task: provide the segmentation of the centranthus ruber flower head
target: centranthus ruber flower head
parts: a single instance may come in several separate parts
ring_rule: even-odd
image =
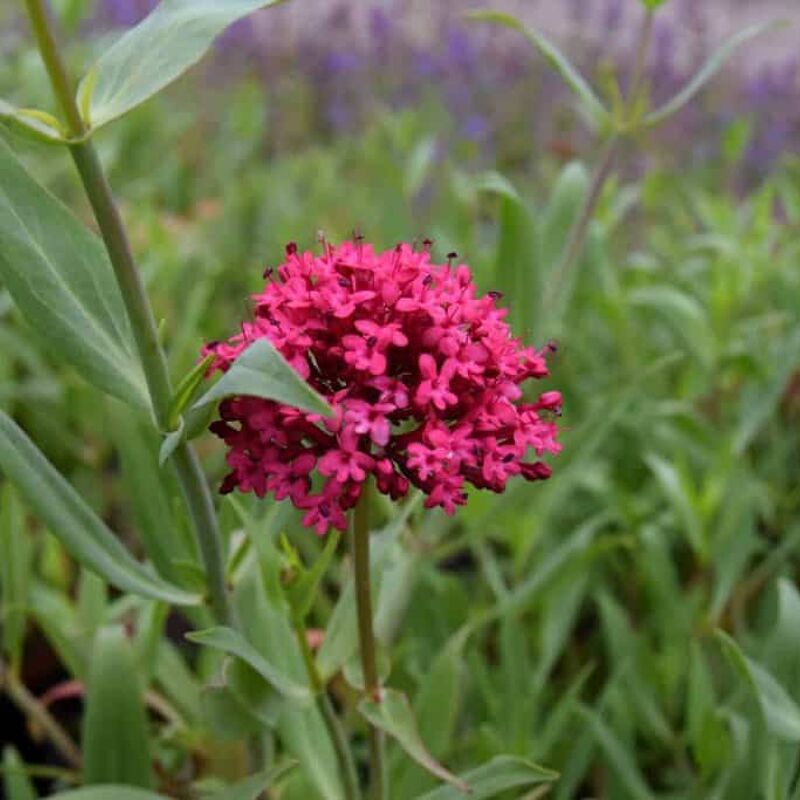
[[[412,485],[426,493],[426,507],[441,507],[449,514],[466,502],[465,485],[502,493],[510,477],[519,476],[531,481],[549,477],[550,469],[540,458],[560,451],[554,419],[561,406],[561,394],[548,390],[531,403],[522,401],[522,383],[548,375],[544,355],[513,338],[495,292],[479,297],[468,266],[432,264],[427,249],[419,252],[405,243],[382,253],[361,242],[346,242],[316,255],[289,245],[285,262],[274,273],[268,269],[266,287],[255,298],[255,321],[243,323],[241,332],[227,342],[208,345],[203,352],[215,356],[210,370],[227,370],[242,351],[258,338],[267,338],[335,410],[330,420],[270,400],[241,396],[223,401],[220,418],[210,429],[227,443],[229,472],[220,490],[224,493],[237,489],[288,499],[305,513],[304,523],[322,534],[332,527],[346,529],[346,511],[357,503],[365,481],[372,475],[378,490],[396,499],[405,496]]]

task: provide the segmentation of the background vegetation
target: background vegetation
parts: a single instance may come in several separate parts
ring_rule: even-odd
[[[204,341],[228,335],[287,241],[314,248],[318,230],[336,241],[358,229],[379,246],[430,236],[440,259],[453,250],[474,267],[482,289],[503,291],[517,329],[535,345],[557,341],[550,384],[564,393],[564,450],[548,483],[516,486],[504,495],[476,494],[454,519],[409,508],[398,521],[387,507],[378,514],[388,556],[381,571],[377,628],[394,684],[410,695],[432,754],[458,771],[511,752],[558,771],[551,798],[800,798],[800,596],[795,586],[800,546],[800,438],[800,164],[797,160],[797,64],[725,69],[712,87],[664,128],[629,142],[603,191],[585,248],[566,281],[552,272],[586,196],[601,147],[547,67],[515,34],[443,14],[423,36],[393,5],[349,23],[345,4],[313,36],[281,43],[280,8],[225,34],[213,58],[154,101],[99,134],[98,145],[129,225],[175,374],[190,370]],[[182,637],[195,622],[152,601],[119,595],[75,563],[5,486],[0,521],[0,577],[6,657],[21,646],[23,682],[79,740],[103,645],[97,631],[109,622],[123,622],[150,701],[147,736],[160,790],[182,798],[203,775],[236,777],[246,756],[241,737],[262,721],[222,714],[216,703],[218,661]],[[185,546],[169,473],[158,469],[158,439],[52,356],[47,330],[31,330],[0,287],[0,407],[12,415],[133,550],[155,562]],[[283,509],[241,498],[221,504],[233,578],[244,561],[243,519],[272,545],[278,574],[282,532],[310,563],[323,545]],[[656,100],[678,88],[710,45],[685,16],[657,30],[646,73]],[[59,3],[73,63],[85,64],[107,36],[146,13],[146,3]],[[4,7],[0,95],[49,108],[47,85],[22,21]],[[304,763],[279,781],[274,798],[339,797],[327,774],[331,756],[311,733],[280,729],[267,743]],[[33,771],[41,795],[70,783],[70,764],[8,703],[2,709],[7,768],[18,759],[54,769]],[[71,166],[59,153],[1,130],[32,172],[91,224]],[[629,81],[634,65],[583,35],[577,17],[572,52],[600,90]],[[396,750],[390,750],[392,796],[405,800],[435,787],[435,781]],[[274,609],[243,580],[236,597],[253,638],[275,636]],[[313,604],[312,627],[328,630],[347,572],[345,559],[335,562]],[[347,672],[332,654],[331,692],[358,729]],[[217,482],[225,470],[219,442],[205,435],[198,442],[208,474]],[[6,797],[27,799],[18,770],[6,769]],[[619,29],[635,36],[638,4],[629,2]],[[562,285],[555,305],[541,305],[555,279]],[[586,3],[590,14],[613,13],[615,5]]]

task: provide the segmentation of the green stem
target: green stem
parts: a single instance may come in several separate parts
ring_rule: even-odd
[[[35,696],[31,694],[25,686],[13,672],[7,669],[4,663],[0,661],[0,685],[17,708],[31,721],[38,725],[69,765],[80,771],[82,761],[80,750],[70,736]]]
[[[347,735],[330,699],[307,640],[306,630],[302,620],[294,619],[295,633],[303,658],[310,684],[315,696],[316,704],[328,731],[336,756],[343,782],[346,800],[361,800],[357,770]]]
[[[102,235],[130,321],[147,384],[156,425],[162,433],[169,431],[172,388],[165,355],[160,343],[155,318],[133,255],[127,234],[110,186],[74,97],[72,85],[56,41],[50,13],[45,0],[24,0],[32,28],[56,98],[65,116],[68,132],[73,141],[69,148]],[[230,623],[231,615],[225,583],[221,541],[210,492],[192,449],[184,443],[175,452],[173,461],[192,522],[207,575],[210,603],[218,622],[225,624]]]
[[[354,572],[360,652],[365,691],[376,703],[381,701],[381,688],[377,670],[371,594],[369,507],[369,485],[365,483],[362,495],[353,513],[353,538]],[[370,775],[373,800],[383,800],[388,796],[384,759],[385,744],[383,732],[375,726],[369,725]]]

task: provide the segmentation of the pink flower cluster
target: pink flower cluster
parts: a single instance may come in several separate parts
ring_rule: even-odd
[[[530,481],[548,478],[551,470],[539,457],[560,451],[554,417],[560,411],[561,395],[551,390],[523,403],[521,383],[548,375],[544,355],[512,337],[496,293],[479,297],[468,266],[433,265],[427,247],[420,252],[405,243],[381,254],[359,241],[325,247],[322,255],[298,251],[294,243],[288,246],[286,261],[276,271],[267,270],[265,291],[255,296],[255,321],[243,323],[241,332],[227,342],[209,344],[204,352],[215,357],[210,370],[227,370],[243,350],[257,338],[267,337],[291,364],[335,409],[330,420],[264,399],[240,395],[222,402],[220,419],[210,429],[228,444],[227,462],[231,470],[220,489],[224,494],[236,488],[291,501],[305,512],[304,524],[324,534],[331,527],[346,530],[346,511],[356,504],[368,475],[373,475],[378,489],[395,499],[405,496],[412,484],[427,494],[426,507],[440,506],[449,514],[466,502],[465,484],[502,493],[509,478],[519,475]],[[530,451],[537,459],[525,461]]]

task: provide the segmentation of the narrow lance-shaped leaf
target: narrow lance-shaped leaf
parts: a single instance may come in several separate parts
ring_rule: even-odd
[[[467,793],[471,791],[470,785],[450,772],[429,753],[419,734],[413,712],[404,694],[393,689],[382,689],[379,702],[367,696],[358,704],[358,710],[371,724],[380,729],[396,740],[409,756],[436,777],[452,785],[462,792]]]
[[[80,107],[90,109],[88,123],[95,128],[102,126],[147,100],[172,82],[202,58],[216,37],[230,25],[260,8],[275,4],[279,0],[162,0],[158,7],[138,25],[126,33],[101,56],[81,83],[78,93]]]
[[[645,117],[644,123],[649,126],[658,125],[679,111],[691,101],[694,97],[716,74],[732,56],[739,47],[758,36],[785,24],[783,21],[773,21],[752,25],[735,34],[716,50],[691,80],[671,100]]]
[[[149,402],[142,372],[135,350],[126,311],[105,250],[99,239],[89,232],[63,205],[32,178],[0,138],[0,277],[28,323],[40,337],[45,338],[52,351],[76,368],[92,384],[132,405],[148,408]]]
[[[186,635],[189,640],[198,644],[218,650],[241,659],[257,672],[281,694],[288,699],[304,704],[310,702],[312,696],[308,687],[299,684],[293,678],[271,663],[239,633],[230,628],[220,626]]]
[[[196,605],[200,598],[175,587],[153,575],[131,556],[124,546],[14,422],[0,410],[0,469],[17,488],[26,501],[31,511],[38,516],[76,559],[122,590],[180,605]]]
[[[4,100],[0,99],[0,120],[10,126],[39,141],[49,144],[63,143],[63,138],[60,124],[58,120],[45,112],[33,109],[19,108]]]
[[[3,752],[2,764],[4,797],[8,800],[37,800],[37,794],[26,771],[26,767],[16,750],[10,747],[6,747]]]
[[[577,69],[553,43],[538,31],[523,24],[520,20],[509,14],[497,11],[485,10],[478,10],[467,13],[467,19],[494,22],[522,33],[559,74],[578,98],[582,110],[590,123],[598,127],[608,119],[609,114],[590,86]]]
[[[297,762],[289,761],[249,777],[230,786],[211,796],[210,800],[256,800],[261,797],[263,791],[273,785],[295,767]]]
[[[194,407],[200,407],[233,395],[248,395],[272,400],[325,416],[332,414],[331,408],[291,366],[267,339],[259,339],[245,349],[219,381],[204,394]]]
[[[487,763],[460,776],[471,787],[470,800],[486,800],[512,789],[522,790],[536,785],[555,781],[558,777],[558,773],[535,764],[522,758],[503,755],[494,758]],[[451,786],[443,786],[418,797],[417,800],[463,800],[465,794]]]
[[[148,789],[153,785],[150,745],[142,688],[139,683],[133,649],[121,626],[100,628],[95,638],[87,686],[86,708],[83,723],[82,746],[83,760],[83,781],[88,784],[117,783]]]
[[[800,708],[785,689],[766,668],[744,655],[736,642],[722,630],[716,630],[715,634],[731,664],[735,667],[756,700],[767,728],[776,736],[786,741],[793,742],[800,742]]]
[[[170,800],[167,796],[144,790],[117,784],[106,784],[82,788],[51,795],[49,800]]]
[[[18,669],[21,665],[28,607],[28,593],[31,574],[32,541],[25,527],[24,512],[11,484],[6,484],[0,492],[0,602],[0,616],[3,650],[13,669]]]

